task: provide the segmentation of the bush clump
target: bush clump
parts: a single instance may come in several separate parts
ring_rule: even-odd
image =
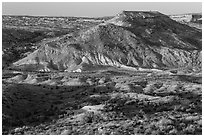
[[[86,123],[97,123],[104,120],[103,119],[103,118],[101,114],[100,113],[88,112],[90,111],[86,112],[85,111],[84,117],[83,115],[81,123],[85,124]]]

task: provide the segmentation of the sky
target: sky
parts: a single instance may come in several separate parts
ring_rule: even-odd
[[[168,15],[172,14],[193,13],[201,13],[202,11],[202,3],[200,2],[146,2],[94,2],[75,2],[77,3],[71,2],[3,2],[2,5],[2,14],[5,15],[24,15],[45,16],[43,15],[50,16],[72,16],[91,17],[95,17],[112,16],[124,10],[131,10],[135,11],[139,10],[139,11],[143,10],[148,11],[152,10],[153,11],[155,10]]]

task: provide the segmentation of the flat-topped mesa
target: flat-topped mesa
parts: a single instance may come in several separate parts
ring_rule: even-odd
[[[133,18],[141,18],[156,17],[169,17],[157,11],[122,11],[122,12],[117,15],[117,16],[121,16],[122,17],[123,16]]]
[[[134,26],[134,24],[140,23],[144,22],[144,23],[148,22],[152,22],[156,21],[153,19],[169,19],[169,17],[168,16],[161,13],[157,11],[122,11],[113,18],[107,21],[107,23],[111,23],[119,26],[128,27]]]

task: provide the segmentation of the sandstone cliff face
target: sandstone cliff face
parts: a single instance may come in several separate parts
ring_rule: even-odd
[[[84,30],[76,34],[67,34],[60,37],[54,38],[47,42],[42,44],[41,47],[26,57],[14,63],[12,68],[33,71],[49,71],[56,70],[65,71],[88,70],[92,67],[102,66],[129,67],[138,68],[136,67],[155,68],[172,68],[201,66],[202,36],[201,32],[198,30],[183,24],[181,24],[171,19],[167,16],[158,12],[146,12],[124,11],[108,21],[107,21],[84,31]]]

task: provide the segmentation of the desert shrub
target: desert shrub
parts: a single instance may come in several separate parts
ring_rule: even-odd
[[[154,86],[158,89],[162,87],[163,85],[163,83],[159,82],[155,83]]]
[[[56,86],[56,89],[59,89],[59,86]]]
[[[58,105],[59,104],[63,104],[63,101],[59,100],[55,101],[53,101],[53,104]]]
[[[85,123],[94,123],[95,122],[96,123],[102,121],[103,119],[102,115],[99,113],[90,112],[86,112],[82,118],[82,121],[80,122]]]
[[[122,109],[124,105],[127,100],[127,98],[123,98],[119,95],[117,96],[116,97],[111,99],[107,101],[105,107],[104,106],[104,111],[118,111]]]

